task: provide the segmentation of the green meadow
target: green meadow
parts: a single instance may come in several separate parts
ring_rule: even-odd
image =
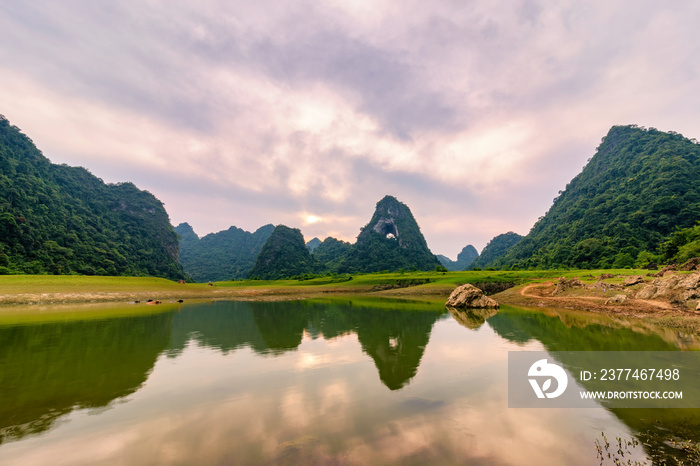
[[[225,298],[234,296],[295,295],[303,297],[320,293],[371,293],[395,290],[401,290],[401,295],[446,295],[459,285],[466,283],[511,283],[517,285],[565,277],[577,277],[591,283],[602,273],[617,275],[630,275],[647,274],[645,270],[622,269],[618,270],[565,270],[519,271],[407,272],[315,276],[281,280],[243,280],[216,282],[211,285],[200,283],[181,284],[164,278],[141,277],[114,277],[67,275],[0,275],[0,304],[27,304],[81,302],[104,302],[129,300],[203,298]]]

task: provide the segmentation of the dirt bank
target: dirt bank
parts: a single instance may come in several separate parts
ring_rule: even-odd
[[[499,303],[518,306],[559,308],[570,309],[612,314],[642,317],[652,315],[656,317],[671,316],[700,316],[700,312],[695,310],[688,304],[674,301],[673,297],[654,299],[639,299],[635,298],[640,286],[644,284],[626,288],[621,285],[614,286],[609,289],[589,284],[579,288],[573,288],[561,293],[555,293],[557,283],[549,281],[534,283],[506,290],[493,296]],[[626,296],[623,302],[615,302],[615,296]]]

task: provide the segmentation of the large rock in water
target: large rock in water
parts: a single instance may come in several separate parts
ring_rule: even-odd
[[[446,306],[459,309],[478,308],[498,308],[499,304],[495,300],[484,295],[483,291],[476,287],[470,284],[466,284],[460,286],[453,291],[446,302]]]

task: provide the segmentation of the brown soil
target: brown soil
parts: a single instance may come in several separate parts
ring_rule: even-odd
[[[557,284],[549,281],[510,289],[493,296],[499,303],[532,307],[554,307],[568,309],[582,310],[603,313],[634,316],[640,317],[652,315],[659,317],[669,315],[699,316],[700,312],[692,310],[661,300],[647,300],[628,298],[624,303],[604,304],[608,299],[616,294],[625,294],[618,291],[605,292],[588,289],[578,289],[565,292],[556,296],[552,295]]]

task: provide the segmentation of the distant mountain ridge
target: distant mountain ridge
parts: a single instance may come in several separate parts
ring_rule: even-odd
[[[112,275],[153,276],[175,279],[185,278],[178,260],[178,239],[162,203],[149,192],[140,190],[131,183],[107,184],[84,168],[53,164],[38,150],[30,139],[0,114],[0,273]]]
[[[471,264],[471,268],[483,268],[488,267],[503,256],[515,245],[522,240],[523,236],[513,232],[508,232],[497,236],[490,240],[480,254]]]
[[[188,223],[182,223],[174,229],[180,236],[180,261],[186,274],[198,282],[221,281],[246,278],[253,267],[256,259],[262,247],[274,230],[274,226],[270,224],[260,227],[254,234],[233,226],[226,230],[209,234],[199,238]]]
[[[316,237],[315,237],[306,243],[306,247],[308,248],[310,253],[313,253],[316,248],[322,243],[320,239]]]
[[[352,244],[329,237],[315,246],[311,255],[309,246],[313,240],[306,244],[300,230],[278,225],[263,246],[249,275],[250,278],[273,279],[320,273],[346,273],[409,270],[432,270],[440,264],[436,256],[431,253],[409,208],[392,196],[386,196],[377,203],[375,211],[369,223],[362,228],[356,243]]]
[[[473,245],[469,244],[463,248],[457,257],[457,261],[453,261],[444,255],[436,255],[441,264],[450,271],[463,271],[468,269],[471,265],[479,256],[478,252]]]

